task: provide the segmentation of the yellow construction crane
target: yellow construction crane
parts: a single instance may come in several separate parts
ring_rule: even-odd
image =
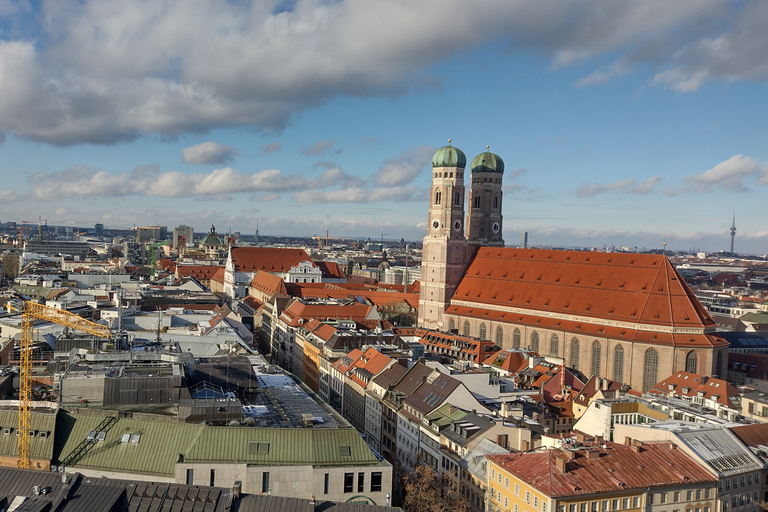
[[[33,320],[44,320],[97,336],[110,338],[109,327],[89,321],[69,312],[43,305],[25,301],[21,310],[22,314],[20,356],[18,434],[18,468],[29,469],[30,465],[31,400],[32,396],[31,376],[32,370],[33,333]]]

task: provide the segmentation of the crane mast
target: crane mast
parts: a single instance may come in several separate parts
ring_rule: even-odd
[[[18,468],[30,469],[30,444],[32,388],[31,383],[33,343],[33,320],[43,320],[55,323],[72,329],[79,330],[97,336],[110,338],[109,327],[89,321],[69,312],[43,305],[25,301],[22,307],[21,337],[20,352],[20,369],[18,429],[17,464]]]

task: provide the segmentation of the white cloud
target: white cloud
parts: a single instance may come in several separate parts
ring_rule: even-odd
[[[370,188],[364,187],[357,187],[347,188],[329,191],[307,190],[296,192],[293,196],[295,200],[301,203],[358,203],[381,202],[387,201],[396,202],[409,202],[419,200],[423,194],[423,190],[419,188],[410,186],[400,186],[398,187]]]
[[[208,173],[195,173],[187,174],[177,171],[159,172],[158,166],[146,166],[120,174],[112,174],[85,166],[76,166],[59,172],[35,174],[28,178],[33,187],[33,198],[46,199],[73,197],[112,197],[138,195],[169,197],[200,197],[211,200],[228,200],[227,195],[252,192],[285,192],[344,185],[355,180],[337,168],[329,169],[317,178],[309,180],[299,175],[286,175],[280,170],[267,170],[251,173],[243,173],[230,167],[216,169]]]
[[[384,161],[382,166],[372,175],[372,180],[376,185],[383,186],[394,186],[405,185],[412,182],[425,167],[430,164],[431,158],[437,148],[430,146],[418,146],[397,157]]]
[[[768,184],[768,163],[760,163],[752,158],[738,154],[718,164],[714,167],[700,174],[689,176],[684,180],[689,184],[681,191],[704,192],[710,192],[716,190],[722,190],[744,192],[748,190],[748,181],[756,177],[758,184],[764,185]]]
[[[301,148],[301,153],[314,156],[322,155],[331,150],[336,141],[332,140],[324,140],[318,142],[311,146]],[[338,154],[342,151],[335,149],[333,153]]]
[[[593,72],[589,75],[579,80],[576,85],[579,87],[594,85],[603,85],[611,81],[616,78],[623,76],[631,72],[631,67],[622,59],[621,59],[614,62],[606,68],[599,69]]]
[[[268,155],[274,152],[278,152],[282,150],[282,145],[279,141],[274,141],[265,145],[259,146],[259,150],[262,155]]]
[[[223,164],[230,160],[238,152],[231,146],[223,145],[213,141],[207,141],[181,150],[183,161],[195,165],[214,165]]]
[[[535,51],[552,57],[554,68],[609,54],[632,69],[642,62],[661,70],[654,83],[692,91],[707,80],[764,80],[768,69],[767,41],[768,3],[758,0],[730,3],[714,0],[639,0],[632,2],[605,2],[601,0],[514,2],[507,0],[485,0],[479,7],[460,0],[296,2],[277,13],[274,2],[232,2],[225,0],[172,0],[103,2],[95,0],[61,0],[43,3],[37,12],[0,0],[0,12],[14,11],[20,26],[30,26],[22,35],[4,34],[0,47],[0,131],[59,145],[86,143],[109,144],[153,133],[174,137],[182,133],[204,133],[220,127],[246,126],[269,131],[283,129],[305,110],[342,97],[398,96],[415,87],[440,85],[428,69],[436,64],[491,42],[505,44],[510,51]],[[582,85],[602,82],[624,72],[615,65],[583,78]],[[445,30],[460,18],[464,27],[484,27],[480,30]]]
[[[577,189],[577,195],[584,197],[590,197],[598,194],[609,193],[616,193],[647,194],[651,192],[654,188],[662,179],[660,176],[654,176],[643,182],[638,182],[634,177],[604,185],[585,182],[579,185]]]

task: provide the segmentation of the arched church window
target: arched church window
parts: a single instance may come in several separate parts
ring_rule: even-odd
[[[593,375],[600,376],[601,349],[601,345],[599,341],[595,340],[592,345],[591,373]]]
[[[539,351],[539,337],[538,332],[534,331],[531,336],[531,350],[538,353]]]
[[[521,333],[520,329],[516,328],[515,327],[513,334],[513,348],[520,348],[521,344]]]
[[[624,351],[622,345],[617,345],[614,351],[613,374],[613,380],[617,382],[623,382]]]
[[[722,368],[722,352],[718,352],[717,355],[716,360],[715,377],[719,377],[724,374],[722,372],[721,374]]]
[[[479,333],[479,337],[482,341],[487,339],[487,329],[485,323],[480,324]]]
[[[494,208],[498,208],[498,196],[494,196],[494,199],[493,204]]]
[[[479,208],[480,206],[480,196],[478,195],[477,194],[474,198],[474,203],[473,207],[475,208]]]
[[[550,341],[550,349],[549,351],[550,355],[556,356],[559,352],[559,339],[557,335],[556,334],[552,334]]]
[[[580,348],[579,341],[576,337],[571,340],[570,353],[570,367],[576,370],[579,370]]]
[[[452,332],[456,330],[456,326],[455,322],[453,318],[449,319],[449,332]]]
[[[437,190],[435,194],[435,204],[438,205],[441,203],[441,191]]]
[[[647,391],[657,383],[658,377],[658,366],[659,358],[658,353],[654,348],[650,348],[645,352],[644,361],[644,369],[643,386],[642,390],[643,392]]]
[[[452,178],[453,178],[453,173],[451,173],[453,172],[449,173],[449,177]]]
[[[487,181],[487,178],[484,178],[483,181],[485,183],[487,183],[488,179]]]
[[[455,196],[455,205],[461,205],[461,193],[458,191],[456,191]]]
[[[463,325],[463,335],[465,336],[469,336],[470,334],[470,325],[468,321],[465,321]]]
[[[690,351],[686,356],[685,367],[685,371],[692,373],[697,373],[698,361],[697,355],[694,351]]]
[[[503,330],[501,326],[498,326],[496,330],[496,338],[495,342],[499,347],[503,346]]]

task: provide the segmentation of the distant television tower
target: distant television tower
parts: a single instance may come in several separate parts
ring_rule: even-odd
[[[734,255],[734,241],[736,232],[735,219],[735,213],[734,211],[733,217],[733,221],[732,226],[730,229],[731,242],[730,247],[730,253]]]

